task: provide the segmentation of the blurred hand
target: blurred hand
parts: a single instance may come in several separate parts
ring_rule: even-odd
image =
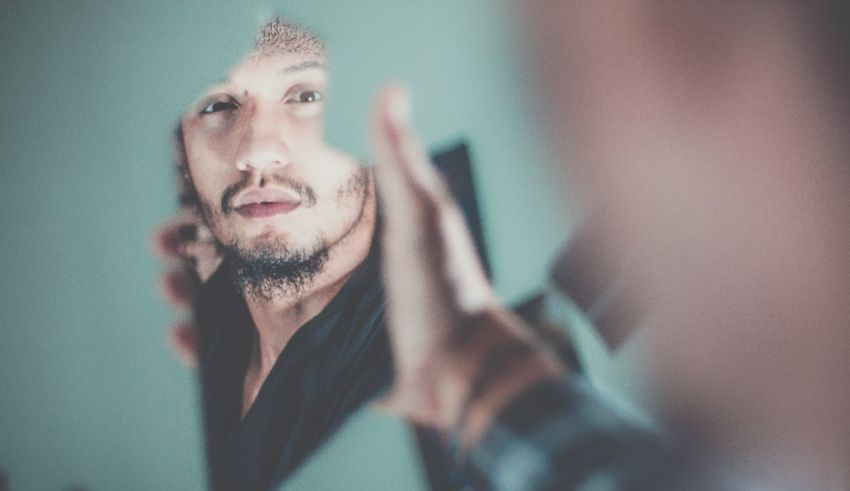
[[[187,367],[196,367],[198,362],[197,331],[191,319],[192,300],[195,286],[209,279],[221,264],[221,256],[211,233],[197,213],[185,207],[178,215],[161,226],[154,232],[153,247],[166,266],[160,277],[160,289],[165,299],[176,311],[187,319],[176,322],[169,328],[169,341],[178,357]]]
[[[387,293],[390,335],[396,368],[394,391],[383,403],[385,409],[418,422],[444,428],[455,426],[483,359],[496,347],[509,343],[525,343],[534,346],[536,342],[522,324],[498,304],[479,261],[459,208],[450,195],[447,187],[431,164],[410,122],[410,101],[405,89],[390,87],[379,96],[373,122],[371,140],[384,220],[382,266]],[[546,356],[534,348],[528,352],[534,359],[498,382],[507,398],[512,387],[524,386],[544,374],[551,374],[558,364],[544,363]]]

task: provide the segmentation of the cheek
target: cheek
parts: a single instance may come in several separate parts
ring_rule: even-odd
[[[311,178],[311,183],[318,196],[317,205],[312,214],[311,220],[330,238],[336,237],[349,227],[360,211],[363,198],[363,192],[357,189],[356,180],[360,169],[358,165],[350,162],[337,162],[333,164],[326,164],[320,169],[316,169]]]
[[[204,135],[196,137],[191,141],[187,141],[187,147],[186,152],[190,174],[196,189],[202,199],[209,201],[214,200],[216,204],[224,188],[238,173],[234,166],[230,164],[232,158],[229,154],[228,147],[223,141],[212,138],[208,138]]]
[[[192,180],[200,199],[218,209],[218,199],[223,189],[223,177],[218,176],[209,166],[209,161],[196,156],[194,158],[190,157],[189,166]]]
[[[327,160],[328,148],[324,141],[323,122],[320,117],[311,117],[288,115],[279,119],[278,126],[278,136],[284,141],[290,152],[294,162],[314,162],[318,160]]]
[[[320,195],[326,198],[336,198],[337,194],[342,190],[351,175],[352,171],[349,167],[339,166],[335,168],[327,168],[322,172],[317,173],[314,179],[316,190]]]
[[[340,191],[347,188],[352,179],[357,176],[361,168],[354,158],[330,148],[323,144],[318,144],[311,151],[312,157],[303,169],[305,177],[320,197],[329,198],[335,198]]]

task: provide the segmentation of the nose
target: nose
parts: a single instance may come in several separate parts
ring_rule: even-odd
[[[239,154],[236,163],[237,170],[245,172],[251,170],[261,172],[270,167],[274,166],[285,167],[290,163],[290,152],[285,123],[276,120],[273,114],[259,110],[255,110],[239,145],[242,150]]]

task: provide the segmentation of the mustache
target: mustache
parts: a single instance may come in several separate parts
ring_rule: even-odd
[[[268,180],[283,185],[298,195],[303,205],[307,207],[315,206],[317,200],[317,196],[313,188],[307,184],[286,176],[274,175],[268,177]],[[227,187],[222,194],[220,205],[222,210],[225,214],[232,212],[234,208],[232,203],[235,196],[247,188],[251,185],[251,174],[244,174],[239,181]]]

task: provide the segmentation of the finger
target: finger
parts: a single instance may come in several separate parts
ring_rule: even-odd
[[[209,229],[195,212],[188,210],[182,210],[179,215],[156,230],[152,242],[152,249],[172,267],[190,267],[202,282],[206,281],[218,268],[222,259],[222,254],[218,243]]]
[[[189,273],[181,269],[167,271],[163,273],[160,279],[160,289],[164,298],[174,307],[178,309],[184,309],[191,306],[194,289],[194,283]]]
[[[427,157],[409,121],[409,101],[401,88],[391,87],[379,96],[373,116],[371,141],[379,196],[382,202],[384,222],[382,242],[384,279],[389,293],[388,314],[392,326],[391,337],[397,357],[404,360],[422,357],[410,351],[417,347],[425,353],[445,336],[445,328],[456,320],[456,310],[450,289],[446,284],[447,279],[442,270],[444,266],[444,251],[439,236],[438,215],[432,200],[433,180],[423,189],[407,171],[411,167],[402,160],[424,160],[427,165]]]
[[[412,125],[410,118],[411,107],[410,98],[406,90],[399,86],[390,86],[379,96],[372,128],[372,145],[375,156],[377,177],[382,186],[380,195],[387,212],[388,218],[394,224],[405,224],[411,219],[418,220],[427,218],[423,214],[432,213],[440,200],[450,200],[449,195],[441,178],[431,164],[426,152]]]
[[[152,240],[152,249],[161,257],[167,259],[184,256],[183,247],[188,243],[196,240],[198,234],[199,224],[196,218],[190,213],[181,212],[178,216],[170,220],[161,226],[154,232]]]
[[[423,387],[423,384],[410,380],[397,380],[389,392],[372,401],[372,405],[375,409],[389,414],[400,415],[409,420],[422,424],[433,425],[438,422],[433,419],[435,413],[434,408],[440,405],[440,402],[433,392],[426,390],[407,390],[411,387]]]
[[[418,418],[415,405],[409,402],[407,394],[399,392],[395,387],[404,386],[401,384],[396,384],[390,393],[372,401],[372,406],[376,409],[382,412],[393,415],[400,415],[411,421],[426,423],[425,418]]]
[[[431,282],[431,288],[449,288],[454,292],[453,299],[458,307],[466,313],[474,312],[490,303],[492,294],[460,210],[450,195],[444,182],[430,161],[410,121],[410,101],[406,91],[398,86],[390,87],[379,97],[376,120],[373,126],[373,145],[376,162],[376,174],[379,183],[384,213],[387,219],[387,239],[385,243],[391,261],[394,256],[393,251],[399,251],[401,264],[393,264],[393,273],[409,275],[427,271],[440,273],[443,277]],[[422,263],[416,269],[415,261]]]
[[[199,361],[198,334],[194,325],[187,322],[182,322],[173,326],[169,331],[169,341],[177,356],[184,365],[189,368],[197,368]]]
[[[464,315],[471,316],[492,306],[495,302],[494,294],[485,273],[473,241],[459,207],[454,204],[445,210],[440,221],[440,236],[446,249],[444,271],[447,278],[447,282],[452,288],[457,307]]]
[[[222,263],[223,257],[220,252],[217,245],[213,244],[208,244],[202,248],[202,252],[196,255],[194,265],[195,271],[201,283],[206,282],[218,269]]]

